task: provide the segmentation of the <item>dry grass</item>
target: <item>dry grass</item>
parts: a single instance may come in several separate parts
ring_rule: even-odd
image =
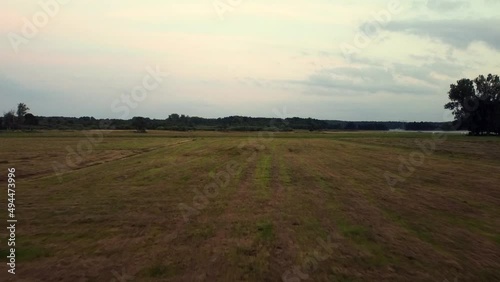
[[[451,136],[434,150],[415,171],[392,189],[383,175],[387,172],[398,173],[399,161],[420,149],[414,141],[431,140],[426,134],[354,133],[313,134],[308,132],[275,134],[274,139],[258,139],[254,133],[188,132],[184,133],[154,132],[139,134],[117,131],[106,135],[75,169],[65,172],[61,183],[49,164],[55,161],[64,162],[66,145],[75,148],[82,137],[82,132],[52,132],[0,135],[0,170],[15,166],[17,172],[18,261],[17,278],[26,281],[111,281],[124,274],[136,281],[279,281],[285,272],[297,267],[315,281],[402,281],[474,281],[500,280],[500,189],[500,143],[498,139]],[[224,183],[213,197],[205,199],[198,197],[210,183]],[[181,204],[195,208],[187,222]],[[6,234],[2,232],[0,254],[6,256]],[[331,248],[328,253],[317,240],[330,241]],[[0,281],[9,281],[5,268],[0,274]],[[3,195],[2,206],[7,206]],[[5,212],[0,218],[5,223]]]

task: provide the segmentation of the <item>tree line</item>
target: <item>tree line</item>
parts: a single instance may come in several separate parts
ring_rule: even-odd
[[[283,119],[237,116],[232,116],[221,118],[213,118],[191,117],[187,115],[171,114],[165,119],[153,119],[146,117],[134,117],[128,120],[114,119],[97,119],[93,117],[54,117],[34,116],[27,105],[23,103],[19,103],[16,110],[11,110],[0,117],[0,130],[16,130],[51,129],[74,130],[100,129],[100,124],[109,124],[111,128],[144,132],[148,129],[155,130],[174,130],[178,131],[197,130],[242,131],[281,131],[304,130],[316,131],[321,130],[389,130],[394,129],[424,131],[445,130],[467,130],[473,135],[500,135],[500,79],[498,75],[490,74],[486,76],[481,75],[473,80],[464,78],[451,85],[448,94],[450,101],[443,107],[452,111],[455,118],[454,122],[408,122],[392,121],[386,122],[358,121],[321,120],[310,118],[302,118],[296,117]]]
[[[171,114],[165,119],[153,119],[146,117],[134,117],[128,120],[116,119],[97,119],[89,116],[79,117],[55,117],[35,116],[28,112],[29,108],[21,102],[18,111],[11,110],[0,119],[0,129],[19,130],[47,129],[68,130],[85,130],[100,129],[101,124],[107,124],[111,128],[122,130],[135,130],[141,132],[148,130],[163,130],[184,131],[195,130],[230,131],[281,131],[304,130],[314,131],[325,130],[375,130],[406,129],[417,130],[413,125],[422,123],[410,123],[394,121],[385,122],[324,120],[297,117],[282,119],[272,118],[237,116],[232,116],[220,118],[212,118],[192,117],[187,115]],[[424,123],[418,130],[434,130],[446,127],[451,128],[451,123]]]

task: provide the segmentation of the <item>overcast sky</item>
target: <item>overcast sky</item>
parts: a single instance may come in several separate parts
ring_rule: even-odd
[[[6,112],[20,102],[26,103],[35,115],[56,116],[93,116],[97,118],[130,118],[134,116],[165,118],[172,113],[206,117],[237,115],[275,117],[277,111],[292,116],[348,120],[444,121],[450,119],[442,107],[446,102],[449,85],[464,77],[471,78],[490,73],[500,74],[500,0],[454,1],[437,0],[405,1],[375,0],[294,0],[280,1],[258,0],[151,0],[61,1],[67,3],[40,7],[39,1],[17,0],[1,0],[0,13],[0,111]],[[148,73],[148,68],[168,73],[157,86]],[[131,96],[131,91],[143,88],[143,80],[148,81],[147,94]],[[53,5],[55,0],[40,0]]]

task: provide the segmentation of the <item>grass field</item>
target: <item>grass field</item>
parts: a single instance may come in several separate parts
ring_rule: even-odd
[[[0,182],[2,186],[0,220],[6,226],[7,206],[7,167],[16,168],[16,251],[16,281],[324,281],[500,281],[500,139],[451,135],[439,140],[423,133],[354,132],[314,133],[251,133],[187,132],[182,133],[153,131],[146,134],[116,131],[110,133],[49,131],[34,133],[0,133]],[[2,226],[0,253],[3,259],[0,281],[14,281],[7,271],[7,230]]]

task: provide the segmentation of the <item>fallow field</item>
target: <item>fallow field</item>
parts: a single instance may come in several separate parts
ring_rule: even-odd
[[[124,131],[102,132],[67,132],[48,131],[28,133],[0,133],[0,162],[1,208],[0,213],[1,231],[0,252],[2,259],[0,281],[359,281],[500,281],[500,139],[454,135],[439,136],[425,133],[359,132],[222,133],[218,132],[173,132],[153,131],[143,134]],[[7,168],[16,168],[16,276],[7,273]]]

